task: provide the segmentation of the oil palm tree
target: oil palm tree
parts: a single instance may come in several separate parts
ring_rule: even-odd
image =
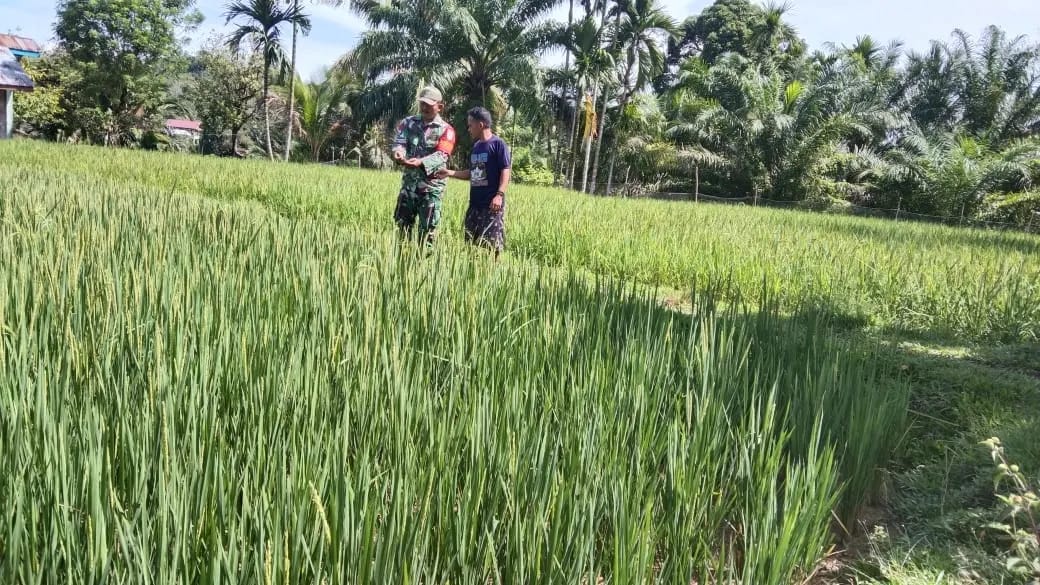
[[[308,158],[318,163],[330,143],[349,129],[352,114],[350,103],[360,85],[345,72],[334,70],[320,81],[307,83],[299,82],[295,87],[298,110],[294,115],[300,143],[306,147]]]
[[[244,41],[248,41],[254,50],[263,56],[263,107],[265,126],[266,150],[270,159],[274,161],[274,156],[270,128],[270,116],[268,104],[271,69],[273,65],[284,61],[284,54],[280,42],[280,26],[287,24],[294,24],[302,30],[309,31],[311,26],[309,18],[300,10],[297,4],[282,6],[278,0],[236,0],[226,6],[225,15],[226,23],[236,22],[236,27],[229,38],[228,43],[230,48],[237,50]]]
[[[561,0],[506,0],[491,2],[480,0],[457,0],[405,2],[385,2],[378,0],[352,0],[351,7],[371,27],[363,35],[352,57],[353,65],[371,80],[404,74],[435,84],[448,94],[460,96],[469,103],[490,104],[512,86],[527,84],[538,73],[537,58],[542,51],[559,42],[562,26],[542,21]]]
[[[701,102],[692,105],[683,125],[673,122],[668,133],[674,138],[685,137],[693,155],[699,149],[706,150],[720,171],[721,179],[734,191],[789,200],[838,191],[841,186],[830,173],[837,160],[853,154],[850,144],[878,141],[903,124],[903,120],[870,95],[865,79],[838,69],[811,83],[787,82],[777,70],[753,66],[739,55],[730,55],[706,71],[692,72],[683,82]]]
[[[1003,149],[993,150],[982,141],[964,133],[956,134],[927,135],[915,128],[901,139],[897,146],[884,154],[882,163],[878,167],[882,171],[883,191],[897,194],[902,197],[901,205],[923,213],[945,216],[973,217],[977,213],[987,196],[1024,191],[1034,188],[1040,177],[1036,162],[1040,157],[1040,139],[1034,138],[1012,141]]]
[[[1036,133],[1040,128],[1040,78],[1036,75],[1040,64],[1040,47],[1027,41],[1025,37],[1010,38],[999,28],[989,26],[978,40],[962,31],[956,30],[950,43],[934,41],[926,53],[910,53],[900,92],[901,104],[923,130],[929,133],[956,132],[960,129],[985,141],[990,149],[1000,149],[1014,141]]]

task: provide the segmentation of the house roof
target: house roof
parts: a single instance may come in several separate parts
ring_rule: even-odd
[[[174,129],[184,130],[201,131],[201,122],[181,119],[168,119],[165,124],[167,128]]]
[[[31,79],[22,68],[18,61],[8,48],[4,47],[0,47],[0,89],[30,91],[35,87]]]
[[[10,49],[12,53],[18,56],[39,56],[43,50],[37,42],[29,38],[6,34],[0,34],[0,47],[4,47]]]

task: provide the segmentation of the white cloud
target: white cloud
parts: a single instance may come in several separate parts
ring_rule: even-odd
[[[365,23],[360,20],[352,11],[345,7],[334,7],[322,4],[318,4],[307,7],[306,11],[310,14],[312,22],[315,28],[321,27],[326,29],[325,24],[331,25],[338,28],[351,33],[351,38],[356,38],[359,33],[365,28]]]

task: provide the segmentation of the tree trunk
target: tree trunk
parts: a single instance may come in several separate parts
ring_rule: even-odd
[[[596,191],[598,177],[598,173],[604,136],[605,126],[607,115],[607,107],[609,99],[608,93],[604,87],[603,100],[603,105],[599,123],[599,128],[597,139],[596,154],[593,162],[592,179],[592,192]],[[615,54],[618,50],[617,39],[617,31],[620,27],[621,13],[621,6],[617,6],[614,25],[615,27],[614,40],[611,45],[611,52]],[[607,4],[605,1],[602,8],[601,27],[605,25],[605,21],[607,14]],[[627,75],[625,79],[621,80],[622,84],[627,84]]]
[[[294,22],[293,27],[290,67],[289,96],[289,104],[287,113],[286,132],[286,139],[284,156],[284,160],[288,163],[292,149],[293,129],[293,123],[295,103],[295,96],[294,94],[295,86],[297,50],[298,30],[298,26]],[[298,10],[298,0],[293,0],[293,8]]]
[[[582,189],[581,189],[583,193],[588,193],[588,182],[590,167],[590,162],[592,150],[592,145],[593,139],[591,131],[586,139],[583,140],[585,153],[584,158],[583,172]],[[594,89],[592,97],[593,111],[595,111],[595,106],[598,95],[598,85]]]
[[[575,111],[572,120],[569,144],[567,154],[570,158],[570,169],[568,173],[567,188],[574,189],[574,185],[576,176],[576,164],[577,158],[575,148],[579,126],[578,122],[580,115],[580,107],[581,101],[579,97],[581,88],[576,83],[575,90]]]
[[[555,160],[553,150],[553,141],[552,122],[550,121],[545,131],[546,143],[549,159],[551,161]],[[553,168],[554,179],[553,183],[555,186],[555,171],[557,167],[555,165]]]
[[[610,154],[610,164],[609,162],[607,181],[605,195],[609,196],[611,193],[613,184],[612,182],[616,159],[617,147],[615,138],[615,145]]]
[[[599,121],[599,126],[596,139],[596,144],[595,155],[592,164],[591,188],[590,193],[595,193],[597,184],[599,164],[600,160],[607,113],[607,106],[609,99],[606,89],[604,89],[603,98],[603,104]]]
[[[563,169],[566,164],[563,153],[562,140],[558,138],[558,145],[555,169]],[[563,106],[563,111],[561,114],[565,115],[566,111],[566,102],[569,89],[568,83],[564,83],[563,92],[561,98],[561,102]],[[573,27],[573,18],[574,0],[569,0],[568,23],[568,31]],[[565,53],[565,72],[569,72],[571,54],[568,49]],[[567,131],[565,122],[561,126],[561,131]],[[569,180],[569,176],[565,176],[565,180]],[[562,120],[565,121],[565,116]],[[572,142],[571,147],[574,147]]]
[[[269,101],[268,102],[270,74],[270,61],[265,56],[265,61],[263,83],[263,104],[265,123],[266,144],[267,152],[271,161],[275,160],[274,159],[270,128]]]

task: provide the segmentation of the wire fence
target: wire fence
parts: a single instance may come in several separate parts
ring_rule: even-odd
[[[726,198],[686,192],[658,191],[651,189],[644,183],[597,182],[587,184],[596,194],[602,196],[609,188],[610,196],[678,201],[704,202],[717,204],[761,206],[802,211],[819,211],[802,201],[785,201],[751,196]],[[1040,233],[1040,211],[1033,211],[1025,225],[1017,223],[990,221],[959,216],[940,216],[917,213],[899,209],[868,207],[851,204],[845,204],[836,209],[839,213],[897,221],[913,221],[959,227],[1031,233]],[[359,167],[357,160],[344,159],[325,161],[319,164]],[[553,185],[560,188],[581,189],[580,180],[574,186],[561,184]]]
[[[860,206],[849,203],[828,210],[828,212],[899,221],[913,221],[958,227],[1031,233],[1040,233],[1040,211],[1033,211],[1025,224],[984,220],[960,216],[940,216],[917,213],[899,209]],[[610,183],[611,196],[678,201],[701,202],[717,204],[759,206],[802,211],[822,211],[803,201],[793,201],[775,200],[762,197],[718,197],[679,191],[656,191],[638,183]],[[605,193],[609,184],[605,182],[597,182],[593,186],[598,195]]]

